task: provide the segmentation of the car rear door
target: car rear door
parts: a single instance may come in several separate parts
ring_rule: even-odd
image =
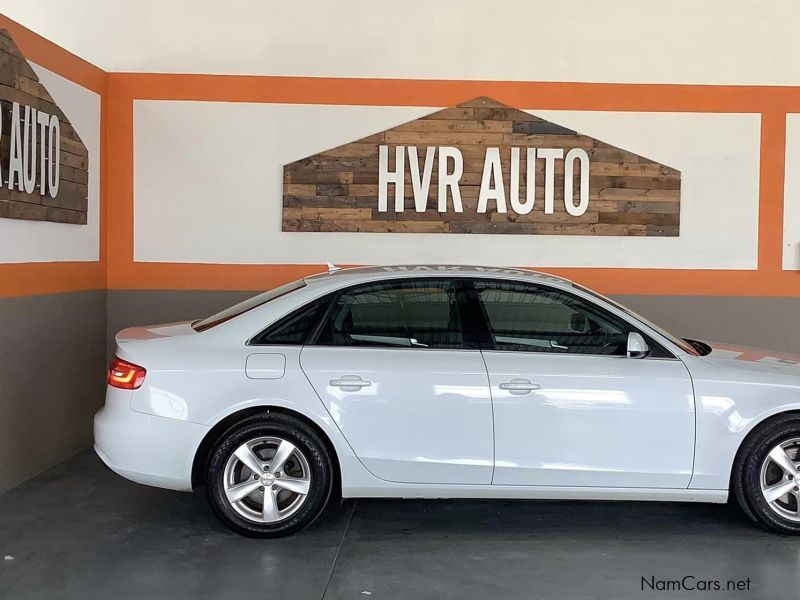
[[[464,296],[458,278],[419,277],[367,283],[345,289],[334,299],[314,341],[302,349],[300,366],[363,465],[377,477],[392,482],[454,484],[491,484],[493,465],[493,420],[488,378],[480,350],[464,341]]]
[[[630,324],[589,300],[553,287],[508,281],[477,279],[473,290],[488,323],[488,341],[483,353],[489,373],[494,404],[496,465],[493,484],[583,487],[687,488],[692,474],[695,430],[693,388],[686,365],[656,345],[648,358],[627,358],[625,350]]]

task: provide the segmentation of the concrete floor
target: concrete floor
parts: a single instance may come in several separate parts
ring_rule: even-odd
[[[331,507],[313,527],[295,536],[273,541],[242,538],[226,531],[210,513],[203,496],[170,492],[133,484],[109,472],[91,452],[84,452],[0,497],[0,597],[17,599],[155,599],[214,598],[349,599],[594,598],[796,598],[800,589],[800,540],[766,534],[727,506],[650,503],[607,503],[493,501],[350,501]],[[689,575],[701,579],[751,579],[750,592],[642,591],[642,577],[673,581]]]

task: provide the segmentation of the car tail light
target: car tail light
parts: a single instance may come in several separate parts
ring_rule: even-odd
[[[107,381],[109,385],[118,388],[131,390],[139,388],[142,384],[146,375],[146,369],[142,367],[115,357],[109,369]]]

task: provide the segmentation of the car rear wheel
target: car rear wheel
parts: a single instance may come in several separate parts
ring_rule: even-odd
[[[733,480],[734,492],[743,510],[755,521],[768,530],[786,534],[800,534],[800,415],[782,415],[759,427],[746,441],[736,465]]]
[[[332,466],[330,454],[316,431],[298,418],[280,413],[268,413],[246,419],[224,434],[212,450],[208,463],[206,477],[206,489],[210,504],[219,518],[229,527],[238,533],[252,537],[279,537],[291,534],[310,525],[324,509],[332,490]]]

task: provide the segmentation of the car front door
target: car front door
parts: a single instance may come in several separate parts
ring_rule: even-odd
[[[493,465],[493,433],[492,410],[488,378],[480,350],[465,343],[462,324],[465,301],[458,279],[410,278],[364,284],[343,290],[334,300],[315,339],[301,351],[301,366],[323,403],[364,466],[377,477],[392,482],[443,484],[491,484]]]
[[[497,280],[475,280],[473,297],[480,303],[488,326],[484,356],[491,382],[495,425],[495,462],[494,485],[516,485],[586,487],[687,488],[692,474],[695,428],[693,388],[685,365],[652,340],[651,356],[637,359],[626,357],[626,336],[633,328],[629,323],[585,298],[548,286]]]

